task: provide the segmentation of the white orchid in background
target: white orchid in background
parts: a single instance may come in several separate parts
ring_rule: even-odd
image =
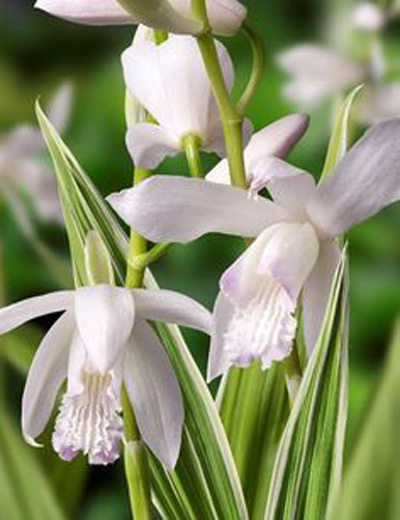
[[[296,330],[295,312],[300,296],[302,301],[305,336],[308,349],[312,351],[319,333],[340,251],[336,238],[400,198],[400,118],[395,118],[375,126],[347,153],[327,180],[317,187],[312,176],[274,157],[266,158],[261,178],[256,180],[258,188],[266,184],[274,201],[262,198],[250,199],[244,190],[200,180],[175,177],[155,176],[133,189],[111,195],[108,200],[120,216],[135,229],[154,242],[188,242],[206,233],[213,231],[247,237],[256,237],[255,241],[233,266],[222,276],[220,284],[221,291],[215,307],[214,326],[208,373],[209,380],[226,371],[230,365],[247,366],[253,359],[259,359],[265,369],[273,362],[284,359],[290,354]]]
[[[42,433],[49,419],[62,383],[67,378],[68,383],[56,421],[53,437],[53,447],[64,460],[72,460],[80,451],[88,455],[90,464],[109,464],[118,458],[123,434],[123,425],[120,413],[120,385],[125,384],[144,441],[158,458],[170,469],[175,465],[179,452],[184,413],[180,388],[163,346],[147,320],[170,322],[210,332],[211,317],[208,311],[188,297],[168,291],[129,290],[108,285],[94,285],[71,291],[57,292],[23,301],[0,310],[0,335],[5,333],[36,317],[58,312],[64,312],[43,339],[31,366],[23,396],[22,427],[27,442],[37,446],[35,439]]]
[[[143,24],[150,27],[180,34],[196,34],[202,31],[202,24],[192,18],[191,13],[191,0],[57,0],[38,0],[34,6],[56,16],[74,22],[90,25],[106,25]],[[241,26],[247,14],[247,10],[244,5],[237,0],[206,0],[207,11],[213,31],[217,34],[225,36],[233,35]]]
[[[7,135],[0,136],[0,197],[5,197],[9,203],[23,229],[28,233],[30,232],[29,218],[20,193],[25,192],[32,198],[39,216],[46,220],[55,220],[62,224],[62,213],[58,198],[56,182],[53,174],[49,168],[39,160],[38,155],[46,148],[39,129],[27,124],[18,126]],[[65,129],[69,118],[72,90],[70,84],[65,84],[58,91],[49,107],[49,118],[60,133]]]
[[[400,114],[400,81],[385,81],[386,65],[380,43],[378,38],[374,38],[370,47],[368,59],[357,59],[318,44],[300,44],[283,52],[278,55],[278,62],[282,69],[289,74],[291,78],[284,88],[284,94],[286,98],[304,107],[312,107],[328,97],[340,93],[361,83],[365,83],[365,91],[361,98],[359,116],[361,121],[367,123],[374,123],[388,117],[392,117]],[[371,32],[378,32],[387,24],[388,16],[377,6],[369,3],[359,5],[354,11],[351,18],[353,26]]]
[[[244,156],[247,178],[250,183],[250,191],[255,192],[260,191],[257,182],[260,178],[264,184],[265,176],[269,173],[264,170],[269,165],[268,158],[272,156],[280,158],[285,158],[305,133],[309,125],[309,117],[302,114],[293,114],[276,121],[253,135],[244,151]],[[225,158],[217,164],[214,169],[207,174],[206,179],[210,181],[225,184],[230,184],[229,167],[228,162]]]
[[[195,39],[189,36],[179,36],[171,35],[166,42],[158,45],[151,41],[137,41],[123,53],[122,60],[125,79],[130,94],[156,119],[158,124],[144,123],[137,124],[128,129],[127,138],[127,146],[137,167],[153,169],[167,156],[176,155],[182,151],[184,137],[191,135],[199,138],[203,149],[218,152],[221,156],[225,154],[224,138],[217,104]],[[217,48],[221,65],[227,85],[232,88],[234,79],[233,67],[229,54],[223,45],[217,41]]]

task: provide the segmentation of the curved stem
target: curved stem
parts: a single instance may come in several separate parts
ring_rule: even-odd
[[[182,141],[182,146],[186,154],[190,175],[195,178],[204,178],[204,172],[200,155],[201,146],[202,146],[201,140],[198,136],[190,134],[184,137]]]
[[[227,155],[230,171],[231,183],[236,187],[247,188],[243,150],[243,141],[242,128],[243,118],[232,101],[224,79],[214,39],[212,33],[208,18],[205,4],[205,0],[192,0],[191,4],[192,8],[192,14],[202,23],[204,28],[203,32],[196,37],[197,41],[217,102],[220,112],[221,119],[224,132]]]
[[[239,113],[243,114],[246,108],[252,99],[263,78],[265,63],[265,50],[263,41],[250,25],[248,21],[246,20],[242,27],[242,29],[249,41],[251,46],[252,56],[252,68],[250,78],[246,88],[237,105]]]
[[[171,246],[173,244],[157,244],[147,252],[143,254],[139,255],[134,258],[129,260],[131,267],[135,270],[143,270],[149,265],[157,260],[163,256]]]
[[[151,495],[148,463],[146,450],[136,423],[135,415],[125,388],[123,386],[121,395],[124,420],[124,430],[126,443],[125,448],[125,473],[129,489],[129,493],[132,511],[135,520],[151,520]],[[144,268],[136,268],[132,266],[133,260],[136,257],[147,253],[147,240],[132,229],[128,259],[128,265],[126,283],[126,288],[140,288],[143,284],[144,272]],[[135,169],[134,185],[138,184],[150,176],[151,172],[147,170],[139,169]]]

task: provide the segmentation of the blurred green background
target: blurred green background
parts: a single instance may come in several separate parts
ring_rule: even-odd
[[[98,28],[81,27],[61,21],[33,9],[31,0],[0,0],[0,135],[22,121],[34,121],[33,102],[38,95],[46,101],[63,81],[70,80],[76,86],[71,123],[66,134],[66,142],[104,195],[130,185],[132,166],[124,145],[124,91],[119,56],[132,40],[133,28]],[[383,361],[394,319],[400,308],[400,204],[385,211],[378,217],[354,230],[350,235],[351,251],[351,377],[349,449],[370,403]],[[323,41],[325,23],[341,3],[345,8],[351,6],[350,1],[292,0],[246,0],[251,19],[266,43],[267,67],[263,83],[247,113],[257,129],[279,117],[297,110],[282,98],[281,91],[284,76],[275,65],[274,58],[277,52],[295,43],[306,41]],[[204,238],[189,246],[175,246],[153,269],[163,287],[185,292],[211,308],[218,290],[218,277],[242,250],[241,240],[213,235]],[[6,294],[8,302],[55,289],[55,284],[47,269],[21,235],[10,212],[2,206],[0,214],[0,236],[5,252]],[[123,479],[121,475],[121,463],[112,469],[94,469],[84,491],[78,519],[106,518],[129,519]],[[313,112],[310,131],[290,158],[294,163],[318,175],[321,170],[329,137],[332,104],[328,102]],[[238,90],[245,80],[249,69],[249,50],[243,35],[227,42],[236,65]],[[52,225],[40,225],[40,234],[47,243],[63,254],[67,254],[66,238],[62,229]],[[23,379],[15,369],[8,367],[8,391],[10,407],[18,415]],[[207,352],[207,339],[196,333],[187,333],[193,352],[201,367],[205,367]],[[388,29],[384,44],[389,55],[400,55],[400,26],[393,23]],[[166,162],[160,171],[182,174],[186,172],[185,162],[179,159]],[[215,157],[205,157],[210,166],[215,163]]]

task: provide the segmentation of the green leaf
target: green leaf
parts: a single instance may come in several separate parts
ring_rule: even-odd
[[[155,504],[167,519],[247,520],[248,516],[242,491],[230,448],[216,406],[199,370],[194,362],[178,327],[156,324],[157,329],[176,372],[182,389],[186,414],[182,452],[176,470],[170,474],[151,455],[151,474]],[[123,285],[126,267],[127,238],[106,204],[37,104],[37,113],[41,128],[53,159],[66,221],[74,267],[76,285],[88,284],[89,280],[86,275],[84,247],[87,234],[92,230],[97,231],[111,258],[118,281]],[[157,284],[148,270],[145,277],[145,286],[156,289]]]
[[[26,445],[21,436],[20,431],[16,429],[4,407],[1,407],[0,412],[0,475],[1,517],[6,518],[12,518],[24,520],[66,520],[57,501],[49,483],[32,449]],[[6,513],[3,507],[9,512],[10,516]]]
[[[348,286],[346,274],[346,262],[344,253],[333,284],[330,300],[321,333],[314,352],[306,369],[283,435],[280,444],[273,473],[265,515],[265,520],[310,520],[323,519],[337,495],[341,480],[344,438],[347,413],[348,343]]]
[[[320,182],[323,182],[329,175],[348,150],[349,141],[351,109],[355,98],[363,87],[363,84],[353,89],[339,109],[335,120],[332,134],[329,146],[325,163],[321,177]]]
[[[231,369],[221,384],[218,397],[220,404],[220,412],[229,440],[242,484],[250,517],[254,520],[263,519],[270,482],[279,443],[289,414],[289,404],[283,364],[276,364],[267,371],[262,371],[258,363],[254,363],[250,368],[245,370],[236,368]]]
[[[386,363],[380,385],[361,433],[358,444],[346,472],[342,491],[338,505],[331,516],[332,520],[338,518],[344,520],[398,520],[400,516],[400,502],[399,498],[400,480],[400,461],[399,446],[400,416],[400,317],[397,321],[390,351]]]

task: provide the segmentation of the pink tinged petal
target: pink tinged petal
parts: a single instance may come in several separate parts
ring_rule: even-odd
[[[131,342],[126,352],[124,367],[124,377],[126,386],[138,424],[139,429],[144,441],[158,459],[164,463],[168,469],[173,469],[177,461],[180,449],[184,415],[183,401],[179,385],[167,355],[161,343],[156,334],[145,321],[137,320]]]
[[[174,143],[179,143],[184,136],[190,134],[198,135],[206,148],[216,142],[220,142],[220,124],[216,101],[196,41],[191,37],[171,35],[168,40],[161,45],[157,45],[153,42],[146,41],[133,45],[124,52],[122,58],[125,80],[131,95],[139,101],[155,118]],[[228,53],[222,44],[217,43],[217,48],[227,84],[233,84],[233,67]]]
[[[38,129],[28,124],[24,124],[16,127],[5,141],[5,146],[9,154],[19,159],[26,158],[32,159],[32,155],[39,153],[44,147],[43,137]]]
[[[207,0],[206,2],[208,15],[214,32],[219,35],[226,36],[230,36],[236,33],[243,23],[247,14],[247,9],[243,4],[236,0]]]
[[[34,7],[44,11],[52,15],[69,21],[87,25],[110,25],[131,24],[135,23],[135,19],[122,8],[117,0],[37,0]]]
[[[98,465],[108,465],[118,459],[120,455],[120,448],[123,437],[123,423],[118,395],[114,391],[115,386],[113,380],[113,376],[109,373],[102,375],[98,373],[90,373],[84,372],[82,376],[82,391],[78,394],[65,393],[58,414],[52,439],[54,449],[63,460],[70,461],[80,452],[88,456],[89,464]]]
[[[133,327],[135,311],[131,292],[125,289],[103,285],[97,285],[78,289],[75,298],[75,316],[79,332],[91,363],[100,373],[104,374],[110,370],[117,361],[123,350],[130,336]]]
[[[213,316],[213,326],[207,372],[207,379],[209,382],[222,375],[228,370],[231,365],[231,362],[224,348],[224,339],[233,316],[235,309],[223,292],[219,293],[215,306]]]
[[[285,117],[267,126],[262,130],[252,136],[245,150],[244,155],[246,167],[246,174],[249,179],[257,179],[259,174],[263,172],[263,162],[268,163],[268,159],[272,156],[282,158],[286,157],[305,133],[309,125],[309,117],[302,114],[294,114]],[[228,163],[226,159],[218,164],[207,176],[207,180],[214,182],[226,184],[230,184]]]
[[[307,209],[308,201],[314,196],[316,189],[315,180],[311,175],[304,171],[294,167],[278,159],[271,158],[269,162],[267,176],[270,175],[271,179],[267,186],[272,198],[276,204],[284,208],[293,215],[302,220],[308,220]]]
[[[74,327],[74,321],[72,312],[67,312],[60,318],[56,322],[46,335],[38,349],[30,368],[24,391],[22,403],[22,427],[24,436],[28,443],[37,446],[35,440],[43,431],[49,419],[61,384],[67,375],[69,349]]]
[[[220,279],[220,288],[224,295],[228,297],[230,301],[234,301],[238,305],[245,305],[250,301],[260,284],[264,275],[258,272],[258,268],[263,254],[269,242],[276,232],[277,226],[273,225],[264,230],[259,236],[238,259],[234,264],[227,269]]]
[[[364,99],[364,106],[361,116],[365,122],[372,124],[377,123],[386,118],[400,115],[400,82],[394,82],[372,88],[365,92]]]
[[[254,360],[259,359],[264,369],[270,367],[273,362],[282,360],[290,354],[297,327],[295,316],[298,295],[314,266],[318,256],[319,246],[316,234],[310,224],[280,224],[267,229],[256,241],[238,263],[225,274],[221,286],[223,293],[229,300],[234,309],[229,324],[223,334],[223,350],[231,363],[245,368]]]
[[[379,6],[374,4],[370,2],[361,2],[354,10],[352,16],[352,21],[354,26],[360,29],[371,31],[378,31],[383,28],[387,21],[387,16],[385,12]]]
[[[284,224],[275,226],[275,232],[271,237],[266,246],[259,264],[258,269],[259,274],[265,273],[270,275],[282,285],[293,300],[296,301],[303,286],[314,267],[319,255],[319,240],[316,232],[310,224]]]
[[[189,179],[170,176],[154,176],[133,189],[127,190],[109,196],[107,200],[124,221],[150,240],[161,243],[176,242],[186,243],[209,232],[218,232],[241,236],[256,236],[270,225],[290,218],[286,211],[266,199],[250,200],[245,190],[194,179]]]
[[[278,57],[278,62],[283,69],[294,78],[289,89],[286,93],[291,100],[310,103],[317,102],[324,97],[332,93],[339,91],[348,86],[358,82],[362,81],[366,73],[364,68],[360,64],[324,47],[316,45],[307,44],[297,46],[282,53]]]
[[[48,115],[49,119],[57,131],[59,133],[63,133],[67,126],[69,121],[71,110],[72,99],[73,91],[72,84],[68,83],[64,83],[58,90],[55,95],[48,107]]]
[[[153,124],[141,123],[128,130],[126,138],[126,143],[130,154],[136,167],[153,170],[168,156],[174,156],[181,152],[179,141],[175,140],[159,126]]]
[[[330,177],[322,184],[318,188],[308,207],[309,215],[317,227],[328,237],[334,237],[342,234],[361,222],[371,217],[400,198],[400,118],[394,118],[376,125],[346,154]]]
[[[4,308],[0,309],[0,335],[10,331],[31,320],[44,315],[61,312],[71,308],[73,304],[74,295],[74,291],[60,291],[37,297],[30,298]]]
[[[309,356],[311,356],[320,333],[324,318],[335,273],[341,257],[341,253],[339,245],[335,242],[322,242],[319,257],[315,266],[304,286],[302,297],[303,311],[304,333]]]
[[[211,315],[209,311],[201,305],[192,299],[182,294],[165,290],[142,290],[138,289],[132,291],[135,303],[136,314],[143,319],[180,325],[200,330],[210,334],[211,328]]]

